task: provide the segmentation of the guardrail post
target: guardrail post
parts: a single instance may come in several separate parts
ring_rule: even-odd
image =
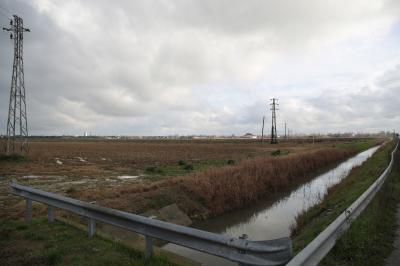
[[[146,259],[151,257],[153,252],[153,239],[151,237],[147,236],[145,236],[145,257]]]
[[[13,194],[22,197],[26,202],[26,217],[28,221],[32,219],[32,201],[42,203],[46,205],[48,209],[48,217],[49,221],[54,219],[56,207],[71,212],[87,220],[88,237],[95,236],[95,229],[97,221],[119,227],[139,234],[145,236],[145,248],[143,257],[150,258],[153,254],[153,241],[157,238],[172,243],[192,249],[198,250],[234,261],[252,265],[266,265],[270,264],[269,253],[276,265],[282,265],[289,259],[288,248],[290,241],[286,238],[270,241],[252,241],[244,240],[247,236],[241,236],[242,240],[224,235],[198,230],[194,230],[191,228],[148,218],[125,212],[98,206],[91,206],[87,203],[26,186],[21,185],[14,182],[11,186]],[[240,252],[245,254],[238,254]]]
[[[26,220],[27,222],[31,222],[32,218],[32,200],[27,198],[26,199]]]
[[[245,240],[249,237],[248,236],[247,234],[241,234],[243,235],[238,238],[241,239]],[[247,264],[242,263],[238,263],[238,266],[247,266]],[[239,253],[243,254],[247,253],[243,250],[239,250]]]
[[[88,221],[88,235],[89,237],[93,237],[93,236],[95,233],[95,220],[91,218],[89,218]]]
[[[48,222],[50,223],[54,222],[54,210],[53,206],[48,205]]]

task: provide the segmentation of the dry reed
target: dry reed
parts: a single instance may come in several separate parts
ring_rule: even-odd
[[[104,189],[91,189],[74,192],[71,196],[91,201],[95,200],[105,206],[133,212],[142,212],[150,208],[155,208],[156,206],[149,204],[153,196],[161,193],[168,196],[172,201],[177,203],[186,213],[193,217],[204,217],[217,215],[227,211],[242,207],[262,197],[266,197],[270,194],[282,191],[311,177],[312,172],[347,158],[356,152],[348,150],[329,148],[320,150],[295,154],[283,157],[259,157],[240,161],[238,164],[212,168],[204,171],[184,176],[172,178],[149,184],[142,184]]]
[[[192,195],[196,197],[210,210],[212,215],[220,214],[229,210],[236,209],[271,193],[277,192],[282,190],[305,179],[314,171],[335,162],[341,161],[353,153],[351,151],[335,149],[325,149],[312,152],[279,158],[263,157],[246,160],[237,165],[210,169],[203,172],[193,174],[182,178],[181,185]]]

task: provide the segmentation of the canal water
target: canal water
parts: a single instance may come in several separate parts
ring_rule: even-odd
[[[267,240],[290,236],[290,229],[295,223],[296,216],[301,212],[320,202],[323,198],[328,188],[338,183],[349,174],[350,170],[366,161],[379,147],[373,147],[355,156],[340,164],[336,167],[318,176],[290,192],[276,197],[267,201],[261,201],[256,204],[213,218],[197,223],[192,226],[199,229],[231,236],[238,237],[243,234],[247,234],[250,240]],[[163,248],[206,265],[237,265],[237,264],[215,256],[193,250],[173,244],[167,244]]]

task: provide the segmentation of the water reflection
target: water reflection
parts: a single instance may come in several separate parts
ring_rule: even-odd
[[[347,176],[352,168],[361,164],[373,154],[380,147],[375,147],[362,152],[323,174],[304,184],[292,191],[277,195],[268,200],[258,202],[257,204],[238,210],[204,221],[194,224],[196,228],[212,232],[238,237],[243,234],[247,234],[251,240],[265,240],[285,237],[290,235],[290,228],[295,222],[295,217],[301,212],[320,202],[327,191],[327,189],[340,182],[340,180]],[[203,263],[207,265],[235,265],[235,264],[217,257],[192,250],[172,244],[167,244],[164,248],[173,252]]]

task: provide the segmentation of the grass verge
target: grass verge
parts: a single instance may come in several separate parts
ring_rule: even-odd
[[[91,239],[82,231],[73,227],[57,221],[53,223],[47,223],[46,219],[36,219],[30,224],[17,220],[1,220],[0,225],[0,260],[2,265],[174,265],[165,258],[156,256],[146,260],[141,252],[127,247],[121,244],[96,236]]]
[[[324,199],[320,204],[316,205],[298,216],[296,220],[297,224],[295,228],[293,228],[292,233],[294,251],[297,252],[306,246],[310,242],[334,220],[341,213],[357,199],[379,176],[387,166],[390,160],[390,155],[394,147],[394,143],[390,142],[379,149],[376,153],[360,166],[353,169],[347,177],[340,183],[330,188]]]
[[[352,224],[349,230],[344,233],[331,251],[320,264],[322,265],[385,265],[385,260],[393,249],[393,244],[397,227],[396,213],[398,205],[400,201],[400,157],[397,153],[395,157],[395,162],[391,173],[384,184],[381,189],[365,210]]]

